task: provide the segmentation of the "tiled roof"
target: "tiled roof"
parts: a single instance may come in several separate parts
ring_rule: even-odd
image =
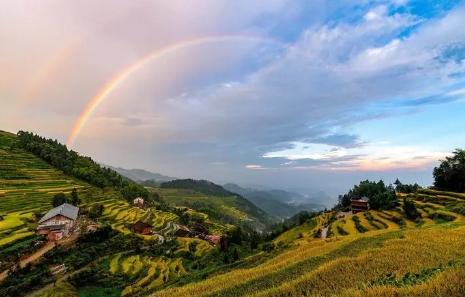
[[[63,204],[50,210],[46,215],[42,217],[39,223],[41,223],[50,219],[58,215],[61,215],[73,220],[76,220],[78,216],[79,208],[70,204],[65,203]]]

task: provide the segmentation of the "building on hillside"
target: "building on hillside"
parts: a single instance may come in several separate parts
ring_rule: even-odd
[[[68,236],[75,226],[79,211],[78,207],[65,203],[48,211],[40,220],[37,229],[39,234],[46,236],[49,241],[56,241]]]
[[[133,205],[136,207],[143,208],[144,206],[144,199],[140,197],[138,197],[133,200]]]
[[[152,235],[153,233],[153,226],[147,223],[141,221],[137,221],[133,226],[133,228],[132,228],[135,233],[143,235]]]
[[[352,213],[364,212],[370,209],[369,200],[367,197],[363,197],[359,199],[352,199],[351,202],[351,207]]]
[[[222,237],[219,235],[207,235],[206,238],[207,240],[215,245],[220,245],[222,240]]]
[[[91,223],[87,225],[86,230],[87,233],[91,233],[97,231],[98,229],[98,224],[94,223]]]

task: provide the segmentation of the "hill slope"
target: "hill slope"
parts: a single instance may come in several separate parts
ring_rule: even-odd
[[[158,183],[167,182],[176,179],[176,178],[168,176],[163,175],[158,173],[154,173],[146,170],[140,169],[124,169],[126,168],[107,166],[114,170],[120,174],[133,180],[139,182],[149,181],[153,181]]]
[[[229,191],[220,186],[205,180],[183,179],[185,180],[175,180],[161,184],[158,193],[168,202],[180,206],[187,206],[210,215],[230,224],[237,224],[241,222],[245,222],[257,228],[262,229],[272,223],[272,219],[266,212],[259,208],[251,202],[238,194]]]
[[[299,199],[302,199],[301,195],[281,190],[261,190],[247,189],[234,184],[225,184],[224,188],[230,191],[241,195],[268,213],[281,219],[287,218],[303,210],[316,211],[324,209],[324,205],[316,203],[307,203],[304,205],[297,205],[291,204],[295,199],[297,195]]]
[[[33,235],[35,214],[43,212],[51,207],[51,200],[54,195],[61,192],[69,193],[76,188],[83,203],[95,202],[122,198],[119,193],[111,191],[105,192],[84,182],[66,175],[32,154],[13,146],[16,136],[10,133],[0,131],[0,216],[4,217],[0,222],[0,247],[18,242]]]
[[[465,217],[458,213],[450,211],[465,203],[465,194],[459,194],[427,190],[414,196],[415,202],[422,213],[421,221],[415,222],[406,219],[401,208],[390,211],[371,211],[339,219],[335,218],[335,213],[325,213],[286,232],[274,240],[276,249],[270,258],[262,263],[216,275],[202,281],[177,288],[166,289],[151,295],[155,297],[176,296],[182,297],[193,296],[251,297],[286,296],[419,296],[464,296],[465,290],[463,279],[465,275]],[[347,231],[343,235],[333,231],[327,239],[320,239],[321,228],[331,226],[334,231],[340,225]]]

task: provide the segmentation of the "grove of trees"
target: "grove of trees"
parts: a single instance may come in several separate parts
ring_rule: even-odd
[[[123,177],[115,171],[109,168],[103,167],[94,161],[90,157],[80,156],[77,152],[70,150],[64,145],[55,140],[45,138],[29,132],[19,131],[17,134],[17,146],[32,153],[53,166],[61,170],[66,174],[80,179],[100,188],[109,187],[113,187],[120,191],[127,200],[131,200],[137,197],[147,198],[149,194],[147,190],[142,186],[128,179]]]
[[[359,185],[355,185],[348,193],[339,196],[339,201],[337,207],[343,209],[349,207],[352,199],[359,199],[366,196],[369,200],[370,208],[375,209],[389,209],[394,207],[397,203],[396,195],[394,187],[391,185],[386,186],[384,182],[381,179],[379,182],[367,181],[362,181]]]
[[[458,192],[465,192],[465,150],[458,149],[453,152],[453,156],[449,157],[442,161],[440,165],[434,168],[433,174],[434,178],[434,186],[439,189]]]

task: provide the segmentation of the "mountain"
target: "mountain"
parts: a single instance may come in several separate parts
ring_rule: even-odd
[[[324,210],[325,206],[321,204],[308,202],[307,198],[301,194],[280,190],[258,190],[241,187],[235,184],[224,184],[224,188],[232,192],[238,193],[268,213],[281,219],[289,217],[303,210],[314,211]]]
[[[114,170],[120,174],[138,182],[153,181],[157,183],[160,183],[170,181],[176,179],[176,178],[168,176],[163,175],[158,173],[154,173],[146,170],[140,169],[126,169],[119,167],[106,166]]]
[[[465,194],[434,189],[417,189],[415,193],[396,194],[397,203],[389,209],[373,209],[355,214],[336,210],[316,213],[301,213],[268,227],[265,232],[254,232],[248,226],[264,224],[266,213],[241,196],[254,191],[231,184],[226,188],[207,181],[175,180],[150,189],[148,193],[140,192],[141,186],[108,169],[101,167],[89,158],[70,151],[56,141],[24,133],[16,135],[0,131],[0,296],[11,297],[34,296],[54,297],[99,296],[207,297],[211,296],[234,297],[263,296],[351,296],[465,296]],[[58,193],[70,197],[75,188],[80,200],[80,232],[62,241],[50,243],[36,232],[38,222],[45,211],[51,209],[52,198]],[[291,192],[268,191],[268,200],[287,205],[297,201]],[[134,207],[126,195],[146,194],[148,204],[143,208]],[[154,234],[135,234],[133,226],[139,221],[152,227]],[[98,230],[87,230],[90,222]],[[102,209],[101,214],[94,214],[93,209]]]
[[[183,196],[178,193],[177,198],[170,194],[170,198],[165,198],[166,202],[171,202],[177,205],[184,205],[213,216],[221,216],[225,222],[233,223],[238,223],[242,221],[248,221],[253,225],[261,229],[269,225],[273,222],[273,218],[265,211],[255,205],[254,203],[243,197],[240,194],[229,191],[221,186],[207,180],[179,179],[160,184],[160,196],[165,197],[163,191],[171,193],[182,190],[186,191]],[[194,193],[199,193],[203,196],[195,196]],[[226,208],[230,208],[229,212]],[[169,190],[175,190],[170,192]]]

